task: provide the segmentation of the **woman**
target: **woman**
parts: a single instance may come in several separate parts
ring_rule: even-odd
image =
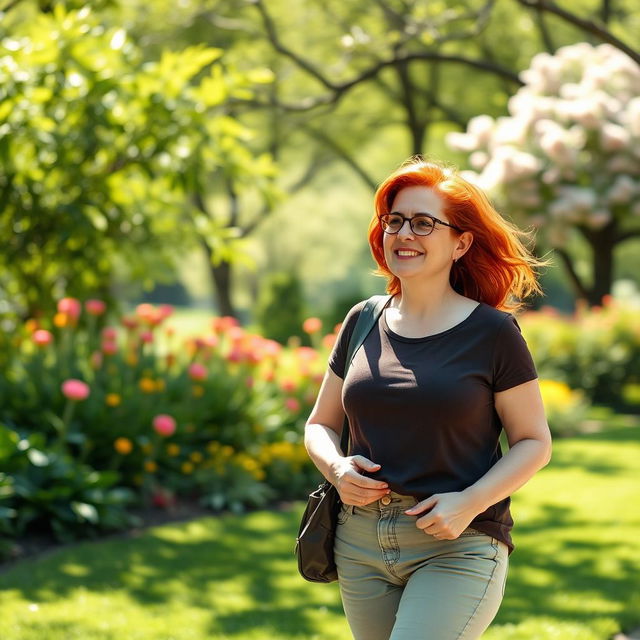
[[[345,356],[350,335],[364,303],[357,304],[345,318],[305,432],[305,446],[318,469],[337,488],[343,503],[336,534],[335,554],[343,605],[355,640],[445,640],[478,638],[494,618],[503,596],[511,538],[510,496],[550,460],[551,441],[532,359],[510,310],[517,309],[517,300],[540,290],[533,269],[541,264],[521,244],[519,231],[500,217],[481,191],[444,166],[414,157],[386,179],[378,189],[369,234],[371,250],[392,296],[379,320],[345,372]],[[342,452],[338,441],[345,411],[350,421],[350,452]],[[502,457],[498,437],[504,428],[510,448]]]

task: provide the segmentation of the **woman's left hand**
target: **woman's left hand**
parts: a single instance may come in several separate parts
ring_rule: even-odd
[[[449,492],[434,495],[420,502],[410,509],[405,510],[406,515],[417,515],[428,512],[416,520],[416,526],[428,534],[440,539],[452,540],[457,538],[469,525],[478,512],[469,495],[464,492]]]

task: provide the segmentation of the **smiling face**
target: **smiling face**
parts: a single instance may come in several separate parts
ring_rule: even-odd
[[[453,260],[463,255],[466,250],[464,239],[465,234],[460,234],[449,227],[437,223],[429,236],[421,236],[413,233],[408,222],[406,220],[397,234],[383,234],[383,247],[386,264],[392,273],[402,280],[415,277],[429,277],[440,276],[448,279]],[[395,197],[390,210],[399,213],[410,219],[417,213],[427,213],[445,222],[450,222],[444,211],[445,203],[441,196],[431,188],[420,186],[413,186],[402,189]]]

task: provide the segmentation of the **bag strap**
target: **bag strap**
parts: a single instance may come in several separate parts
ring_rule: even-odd
[[[362,345],[367,336],[376,324],[383,310],[392,296],[388,295],[375,295],[368,299],[359,315],[349,341],[345,366],[344,377],[357,351]],[[348,454],[349,434],[349,425],[347,417],[345,415],[340,443],[341,449],[346,455]]]

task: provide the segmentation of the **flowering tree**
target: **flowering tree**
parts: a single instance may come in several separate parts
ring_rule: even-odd
[[[578,295],[596,306],[612,285],[614,251],[617,245],[640,234],[640,67],[621,51],[607,44],[594,47],[585,43],[560,48],[554,56],[542,52],[533,58],[530,68],[520,75],[526,84],[508,101],[509,116],[493,118],[483,114],[469,121],[466,133],[450,133],[447,142],[452,148],[469,153],[469,162],[473,170],[466,172],[466,177],[492,193],[513,216],[540,229],[546,242],[560,256]],[[571,233],[576,231],[587,242],[593,254],[593,275],[589,284],[577,271],[567,246]]]

